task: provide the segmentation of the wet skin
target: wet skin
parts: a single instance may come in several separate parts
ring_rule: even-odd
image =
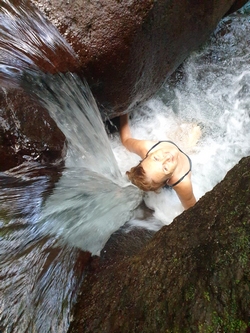
[[[167,181],[172,176],[174,171],[176,168],[178,160],[178,154],[175,153],[177,152],[169,152],[169,150],[167,149],[161,148],[152,152],[143,160],[141,164],[145,171],[148,177],[152,179],[153,181],[157,183],[161,183]]]
[[[143,159],[141,165],[146,172],[146,176],[156,182],[159,186],[159,188],[165,184],[170,185],[174,185],[181,177],[187,173],[190,167],[188,157],[184,154],[174,145],[168,142],[164,141],[151,150],[146,157],[147,153],[156,142],[149,140],[140,140],[132,138],[128,121],[128,114],[127,114],[120,117],[120,135],[123,145],[130,151],[138,155]],[[191,171],[182,180],[180,183],[176,184],[173,188],[177,194],[185,210],[186,209],[193,206],[196,202],[193,192],[191,180]]]
[[[162,142],[154,148],[150,152],[147,157],[145,157],[141,163],[142,168],[143,167],[147,177],[153,181],[158,184],[163,184],[165,183],[169,185],[173,184],[177,181],[189,170],[190,166],[189,161],[186,155],[181,152],[176,146],[171,143],[167,142]],[[184,178],[190,178],[189,174]]]

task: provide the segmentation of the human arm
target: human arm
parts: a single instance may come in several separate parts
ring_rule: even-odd
[[[196,199],[193,192],[192,184],[190,178],[185,180],[184,180],[173,188],[176,192],[185,210],[195,205],[196,201]]]
[[[132,137],[129,125],[129,118],[128,113],[124,115],[120,116],[120,136],[122,144],[131,152],[132,152],[138,155],[142,158],[144,158],[147,152],[152,145],[152,141],[134,139]]]

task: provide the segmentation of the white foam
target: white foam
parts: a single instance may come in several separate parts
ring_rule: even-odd
[[[197,199],[201,197],[225,177],[226,173],[243,157],[249,155],[250,151],[250,64],[250,29],[246,16],[236,15],[233,20],[227,18],[221,23],[211,40],[202,51],[194,52],[187,60],[183,67],[184,79],[175,86],[167,82],[157,95],[132,113],[131,128],[133,137],[140,139],[157,140],[171,139],[183,148],[184,142],[176,134],[176,130],[185,127],[187,123],[200,123],[202,127],[202,138],[193,150],[189,154],[193,162],[192,176],[194,192]],[[146,194],[144,200],[147,206],[152,209],[153,215],[144,221],[140,220],[139,226],[152,228],[152,223],[157,228],[164,224],[170,224],[175,217],[181,213],[183,209],[174,191],[163,190],[158,194],[150,192]],[[139,162],[139,158],[128,152],[121,145],[119,136],[117,135],[110,139],[118,163],[123,173]],[[227,33],[222,36],[219,29],[227,26]],[[138,220],[134,219],[130,224],[138,227]],[[245,46],[239,49],[239,45]]]

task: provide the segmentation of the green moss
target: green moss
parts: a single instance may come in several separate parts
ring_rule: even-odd
[[[203,295],[205,300],[208,300],[206,301],[210,302],[210,297],[209,292],[205,291],[204,291]]]
[[[225,318],[221,318],[221,317],[214,314],[213,321],[213,331],[209,330],[210,331],[205,331],[204,333],[220,331],[220,332],[233,333],[242,333],[246,330],[247,326],[247,325],[245,322],[238,318],[229,317]]]
[[[185,300],[188,301],[193,300],[195,296],[195,288],[192,284],[185,292]]]
[[[234,333],[244,333],[247,327],[247,325],[245,322],[238,318],[226,317],[228,318],[223,318],[215,312],[214,311],[211,324],[199,324],[198,327],[198,332],[201,333],[213,333],[217,332]]]
[[[231,304],[228,304],[225,308],[223,313],[219,315],[215,312],[213,312],[212,321],[212,326],[215,332],[217,331],[229,333],[242,333],[246,330],[247,326],[247,323],[242,320],[243,319],[238,318],[238,308],[237,301],[235,297],[235,295],[233,295],[231,302]],[[211,332],[209,331],[205,331],[204,333]]]

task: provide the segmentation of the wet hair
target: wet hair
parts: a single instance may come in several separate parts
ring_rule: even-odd
[[[141,165],[141,161],[137,166],[131,168],[129,172],[128,170],[126,173],[130,181],[139,188],[144,191],[156,191],[165,185],[166,182],[164,181],[160,183],[157,183],[147,177],[144,169]]]

